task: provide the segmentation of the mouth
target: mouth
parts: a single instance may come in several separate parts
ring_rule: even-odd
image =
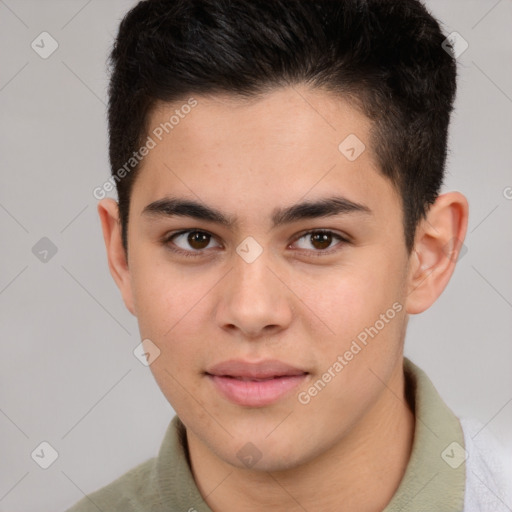
[[[205,372],[205,376],[210,380],[218,393],[224,398],[237,405],[249,407],[261,407],[272,404],[283,398],[307,378],[309,372],[276,360],[268,360],[256,363],[237,360],[233,360],[217,364]]]
[[[247,382],[263,382],[276,379],[288,377],[290,376],[285,375],[275,375],[270,377],[264,378],[257,378],[240,376],[222,375],[211,375],[214,376],[233,379],[242,381]]]

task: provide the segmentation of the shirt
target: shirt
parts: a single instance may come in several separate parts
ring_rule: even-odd
[[[465,446],[468,442],[475,448],[470,436],[464,432],[460,421],[444,402],[426,374],[409,360],[404,357],[404,371],[406,395],[415,416],[415,427],[411,456],[398,488],[383,512],[496,512],[500,510],[510,510],[502,497],[506,483],[494,484],[494,462],[489,463],[481,453],[469,453]],[[168,426],[157,457],[149,459],[128,471],[108,485],[84,497],[65,512],[162,512],[212,512],[202,497],[195,482],[189,465],[185,426],[176,415]],[[468,460],[475,461],[469,472]]]

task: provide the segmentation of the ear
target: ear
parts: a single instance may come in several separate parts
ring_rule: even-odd
[[[453,273],[466,234],[468,219],[468,203],[465,197],[459,192],[451,192],[440,195],[428,211],[426,218],[422,220],[418,226],[415,238],[415,244],[409,262],[408,288],[406,302],[406,311],[410,314],[418,314],[429,308],[441,294],[447,285]]]
[[[110,272],[113,278],[121,292],[125,304],[128,310],[136,316],[133,298],[130,272],[128,267],[127,258],[122,242],[121,229],[121,225],[119,215],[118,203],[109,197],[99,202],[97,208],[101,222],[104,240],[106,248]]]

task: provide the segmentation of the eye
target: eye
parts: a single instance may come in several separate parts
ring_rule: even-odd
[[[316,256],[320,256],[326,254],[330,254],[339,249],[327,250],[333,241],[333,239],[338,239],[341,243],[336,245],[342,245],[345,243],[350,243],[348,239],[332,231],[326,230],[312,230],[303,234],[297,239],[295,243],[305,240],[310,239],[310,243],[302,243],[300,248],[312,253]],[[313,247],[312,251],[309,247]]]
[[[210,243],[215,236],[203,230],[185,230],[165,236],[162,243],[172,251],[178,254],[186,256],[194,257],[203,255],[203,251],[211,248]],[[297,244],[302,240],[310,239],[310,242],[303,242],[299,244],[299,250],[305,251],[309,254],[316,256],[320,256],[333,253],[340,249],[328,249],[336,238],[341,242],[336,245],[343,245],[346,243],[350,243],[348,239],[330,230],[311,230],[298,237],[294,243]]]
[[[171,251],[187,256],[200,256],[203,250],[210,248],[209,244],[214,235],[207,232],[199,230],[185,230],[166,237],[163,242]],[[177,246],[178,249],[172,247],[172,245]]]

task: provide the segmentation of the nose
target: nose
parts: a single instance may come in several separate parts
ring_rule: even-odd
[[[278,333],[289,326],[292,320],[292,294],[285,284],[286,280],[277,267],[269,259],[264,251],[255,261],[247,262],[237,254],[234,258],[234,266],[222,281],[222,287],[220,291],[220,299],[216,312],[216,319],[219,326],[224,329],[239,333],[245,339],[256,339]]]

